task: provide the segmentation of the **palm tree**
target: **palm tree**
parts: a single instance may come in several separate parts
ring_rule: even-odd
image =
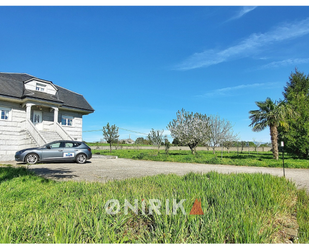
[[[278,160],[279,155],[278,148],[278,132],[277,128],[279,125],[286,126],[286,124],[284,121],[287,113],[291,113],[291,109],[283,102],[276,102],[278,101],[273,102],[270,98],[267,98],[266,101],[260,102],[255,102],[259,109],[260,110],[253,110],[248,112],[252,115],[249,116],[252,122],[249,126],[253,126],[252,130],[257,132],[264,130],[269,125],[272,145],[273,157],[274,159]]]

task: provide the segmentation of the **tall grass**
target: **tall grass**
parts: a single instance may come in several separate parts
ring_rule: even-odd
[[[283,228],[281,223],[276,222],[277,218],[288,217],[295,212],[297,192],[295,185],[283,178],[259,174],[234,174],[226,175],[213,172],[204,175],[191,173],[184,176],[170,175],[162,175],[101,183],[71,182],[57,182],[39,177],[23,168],[1,167],[0,172],[0,243],[7,243],[269,243],[278,242],[275,235]],[[186,199],[183,204],[185,215],[179,210],[176,215],[172,214],[172,205],[168,205],[169,215],[165,213],[167,198],[171,204],[174,198],[178,201]],[[119,213],[112,215],[107,213],[105,206],[106,202],[111,199],[118,199],[121,205]],[[157,199],[162,202],[161,215],[155,213],[149,215],[147,210],[150,199]],[[138,214],[131,212],[124,214],[124,202],[125,198],[133,205],[134,199],[138,200]],[[200,199],[204,215],[188,215],[196,198]],[[146,215],[141,214],[143,198],[146,202]],[[309,227],[303,226],[302,235],[307,236]]]
[[[309,197],[305,190],[302,190],[298,192],[297,214],[297,218],[299,226],[299,242],[302,243],[309,243]]]
[[[115,155],[121,158],[128,158],[138,160],[166,161],[173,162],[195,163],[214,164],[230,165],[247,166],[270,167],[282,167],[282,162],[281,158],[278,160],[272,159],[272,152],[250,152],[250,155],[248,152],[244,153],[230,152],[231,153],[223,152],[223,153],[217,151],[215,155],[210,151],[197,151],[197,155],[192,155],[190,151],[170,151],[169,156],[162,152],[158,155],[157,150],[113,150],[112,152],[105,150],[93,150],[93,153],[99,153],[103,155]],[[285,155],[285,168],[309,168],[309,161],[305,159],[298,159],[294,157],[289,155]]]

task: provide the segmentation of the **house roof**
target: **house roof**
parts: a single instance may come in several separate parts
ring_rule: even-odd
[[[83,111],[93,112],[94,110],[83,96],[83,95],[76,93],[64,88],[57,85],[53,85],[58,89],[57,94],[53,95],[46,93],[37,91],[33,91],[24,88],[24,82],[32,79],[37,80],[37,78],[28,74],[22,73],[0,73],[0,95],[2,95],[21,99],[28,98],[38,99],[50,101],[60,104],[64,107],[70,107],[85,110]]]

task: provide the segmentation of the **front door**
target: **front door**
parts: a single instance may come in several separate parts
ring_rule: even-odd
[[[42,130],[42,111],[33,111],[33,119],[32,121],[35,126],[40,130]]]

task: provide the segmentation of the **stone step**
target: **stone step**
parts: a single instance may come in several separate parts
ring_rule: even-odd
[[[61,136],[56,132],[52,131],[41,131],[41,133],[45,139],[46,139],[48,143],[51,142],[59,140],[63,140]]]

